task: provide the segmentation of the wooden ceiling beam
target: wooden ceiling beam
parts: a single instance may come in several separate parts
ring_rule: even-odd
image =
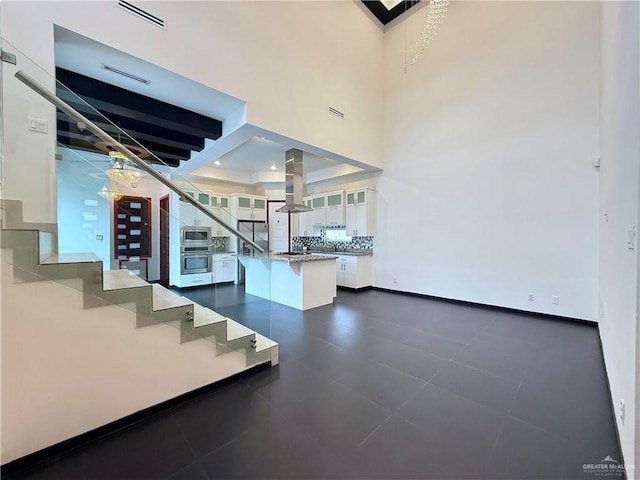
[[[143,123],[155,125],[164,129],[204,138],[218,139],[222,133],[222,122],[218,120],[142,95],[57,67],[56,72],[57,79],[73,93],[59,85],[57,89],[59,96],[74,103],[80,103],[74,93],[78,95],[99,111],[131,119]]]

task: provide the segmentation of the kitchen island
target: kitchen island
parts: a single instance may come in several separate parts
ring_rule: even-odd
[[[245,268],[245,293],[266,299],[301,310],[305,310],[332,303],[337,291],[336,284],[336,256],[320,254],[289,255],[283,254],[265,254],[249,255],[239,254],[238,258]]]

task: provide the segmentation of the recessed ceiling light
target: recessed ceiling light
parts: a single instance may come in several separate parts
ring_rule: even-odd
[[[222,165],[222,162],[218,160],[217,160],[213,162],[214,164],[214,165],[218,166]]]
[[[261,140],[266,140],[266,138],[262,136],[257,137]]]
[[[272,165],[268,168],[270,168],[270,170],[277,170],[278,168],[276,165]]]

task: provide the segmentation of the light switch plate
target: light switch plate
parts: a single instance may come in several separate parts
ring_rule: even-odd
[[[48,124],[47,120],[32,117],[28,117],[28,129],[35,132],[42,133],[48,133]]]

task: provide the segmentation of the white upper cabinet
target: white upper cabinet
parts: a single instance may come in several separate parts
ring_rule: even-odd
[[[312,217],[312,224],[315,226],[321,226],[327,224],[326,215],[326,197],[323,195],[309,197],[311,198],[311,208],[313,208],[313,212],[310,212]]]
[[[252,211],[252,206],[253,204],[251,195],[237,194],[233,194],[230,198],[232,203],[231,208],[231,215],[238,220],[251,220],[253,212]]]
[[[375,236],[375,190],[368,188],[361,189],[349,190],[345,191],[346,204],[345,208],[346,232],[349,236]]]
[[[189,202],[181,201],[180,204],[180,216],[179,220],[182,225],[193,226],[211,226],[212,222],[211,218],[199,210]],[[203,192],[186,191],[187,194],[194,198],[205,207],[209,207],[210,203],[210,194]]]
[[[304,213],[300,214],[300,235],[304,236],[309,235],[313,235],[313,226],[318,227],[328,225],[345,225],[344,196],[344,191],[338,191],[310,196],[304,199],[304,204],[314,209],[312,212]]]
[[[238,220],[243,220],[266,221],[267,217],[267,201],[266,197],[246,194],[233,194],[229,197],[231,205],[231,215]]]
[[[267,201],[266,197],[257,196],[253,196],[253,220],[260,221],[267,221]]]
[[[231,215],[229,209],[229,196],[212,193],[210,196],[210,207],[215,215],[224,223],[231,225]],[[229,236],[230,232],[226,229],[216,222],[212,222],[212,236]]]
[[[303,213],[293,214],[297,216],[298,224],[298,236],[313,236],[313,212],[305,212]],[[311,198],[306,198],[302,201],[306,206],[310,207],[312,206],[312,202]]]
[[[338,192],[326,193],[326,223],[330,225],[345,225],[345,209],[344,194],[343,190]]]

